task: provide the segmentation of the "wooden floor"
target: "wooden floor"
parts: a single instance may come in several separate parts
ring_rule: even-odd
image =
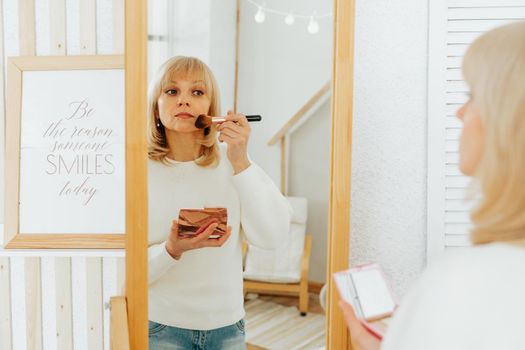
[[[271,301],[284,306],[298,306],[298,297],[276,296],[266,296],[260,295],[259,298],[267,301]],[[319,294],[309,293],[309,312],[320,314],[324,314],[324,310],[322,308],[319,303]],[[247,350],[269,350],[264,348],[258,347],[247,343]]]

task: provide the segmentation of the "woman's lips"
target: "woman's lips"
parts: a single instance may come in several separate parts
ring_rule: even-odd
[[[182,119],[185,119],[194,118],[194,116],[188,113],[180,113],[174,116],[180,118]]]

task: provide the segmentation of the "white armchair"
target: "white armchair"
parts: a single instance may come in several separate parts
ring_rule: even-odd
[[[245,245],[244,291],[262,294],[295,295],[299,296],[299,309],[302,315],[306,315],[308,308],[308,281],[309,261],[311,250],[311,235],[306,235],[307,209],[307,199],[300,197],[287,197],[293,209],[289,236],[280,247],[274,250],[265,250],[249,245]]]

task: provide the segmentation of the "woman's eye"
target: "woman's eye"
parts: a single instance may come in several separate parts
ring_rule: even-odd
[[[176,89],[169,89],[165,91],[166,94],[171,95],[176,95],[177,91]]]
[[[204,95],[204,91],[200,90],[194,90],[193,93],[195,95],[200,96]]]

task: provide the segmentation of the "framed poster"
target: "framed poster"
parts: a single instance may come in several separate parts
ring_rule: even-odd
[[[46,56],[34,57],[13,57],[8,59],[7,74],[6,161],[5,248],[125,248],[125,102],[124,63],[123,56]]]

